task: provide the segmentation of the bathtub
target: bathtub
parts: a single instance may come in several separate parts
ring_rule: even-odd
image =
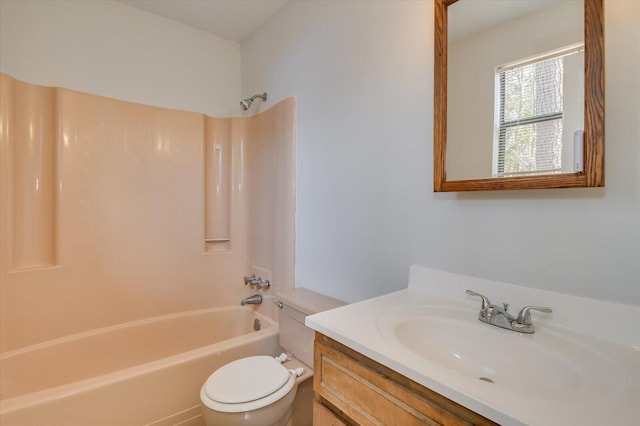
[[[106,425],[110,426],[139,425],[201,425],[199,390],[208,376],[217,368],[235,359],[258,354],[278,355],[280,348],[278,342],[278,327],[273,321],[254,312],[251,308],[238,306],[192,311],[152,318],[86,332],[5,353],[0,356],[0,422],[2,426],[25,425]],[[261,323],[261,329],[254,332],[254,322],[257,318]]]

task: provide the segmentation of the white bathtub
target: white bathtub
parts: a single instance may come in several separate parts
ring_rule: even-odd
[[[201,425],[199,392],[201,385],[216,368],[235,359],[258,354],[276,355],[279,350],[277,325],[267,318],[254,313],[251,308],[238,306],[192,311],[137,321],[74,335],[6,353],[0,356],[0,422],[2,426],[25,425],[58,425],[63,426],[84,425]],[[260,332],[253,329],[255,318],[263,323]]]

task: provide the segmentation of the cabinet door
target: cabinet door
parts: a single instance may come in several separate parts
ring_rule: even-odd
[[[314,387],[318,400],[334,407],[336,411],[343,413],[350,423],[361,425],[395,425],[399,426],[424,425],[454,425],[495,424],[487,419],[465,408],[358,353],[322,335],[316,334],[314,372]]]

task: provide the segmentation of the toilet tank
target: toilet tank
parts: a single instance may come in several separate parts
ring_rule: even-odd
[[[314,331],[304,325],[306,316],[338,307],[345,303],[329,297],[303,288],[297,288],[292,290],[277,293],[278,300],[282,302],[282,306],[279,310],[279,338],[281,347],[290,354],[308,366],[313,368],[313,351]]]

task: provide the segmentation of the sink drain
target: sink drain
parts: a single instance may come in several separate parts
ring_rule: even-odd
[[[491,379],[486,377],[479,377],[480,378],[478,379],[486,382],[493,383],[495,382]]]

